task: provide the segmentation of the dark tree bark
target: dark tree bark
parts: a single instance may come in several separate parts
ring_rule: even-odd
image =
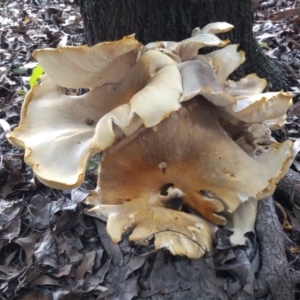
[[[178,41],[190,37],[192,29],[196,27],[202,27],[209,23],[219,21],[225,21],[234,25],[235,29],[224,36],[228,37],[232,43],[239,43],[241,50],[246,51],[246,62],[235,74],[234,80],[251,73],[257,73],[260,77],[268,79],[269,85],[268,90],[288,90],[290,86],[294,84],[294,79],[283,66],[268,57],[264,55],[258,44],[255,40],[252,33],[253,17],[251,4],[251,0],[160,0],[77,0],[80,5],[82,14],[84,21],[87,44],[92,45],[98,42],[120,39],[125,35],[136,33],[136,38],[143,43],[151,42],[161,40],[169,40]]]
[[[275,199],[278,198],[279,200],[282,199],[281,202],[292,203],[296,204],[299,208],[300,206],[300,176],[299,172],[297,172],[291,169],[289,169],[288,173],[283,177],[279,183],[275,192]]]

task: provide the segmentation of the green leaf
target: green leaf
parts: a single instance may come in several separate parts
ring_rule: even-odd
[[[92,172],[96,171],[97,172],[99,164],[99,163],[92,160],[90,160],[89,162],[88,160],[87,168],[87,172]]]
[[[27,92],[23,90],[19,90],[17,91],[18,95],[20,95],[24,96],[28,93]]]
[[[268,48],[268,47],[267,43],[259,43],[259,46],[262,48]]]
[[[26,73],[28,70],[29,69],[24,66],[19,66],[21,67],[12,70],[14,73],[19,74],[21,75]]]
[[[31,76],[30,75],[30,79],[29,83],[31,88],[36,84],[39,78],[44,72],[43,68],[39,65],[37,65],[33,70]]]

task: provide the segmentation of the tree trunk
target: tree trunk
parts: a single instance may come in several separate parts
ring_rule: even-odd
[[[80,5],[85,27],[86,42],[90,45],[103,41],[117,40],[128,34],[136,33],[136,37],[140,42],[145,43],[161,40],[178,41],[190,37],[192,30],[196,27],[202,27],[209,23],[219,21],[225,21],[234,25],[235,29],[228,33],[223,35],[223,37],[228,37],[232,43],[239,43],[241,50],[246,51],[246,63],[235,72],[233,79],[238,79],[250,73],[256,73],[261,77],[267,79],[269,83],[268,90],[287,90],[294,84],[294,80],[283,66],[263,54],[261,49],[255,40],[252,32],[253,18],[251,0],[160,0],[77,0]]]

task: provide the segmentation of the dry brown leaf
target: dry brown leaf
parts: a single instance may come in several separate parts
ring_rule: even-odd
[[[35,233],[27,237],[20,237],[13,242],[19,245],[24,249],[26,256],[27,262],[27,266],[31,266],[33,262],[34,248],[37,240],[40,238],[41,234],[37,233]]]
[[[46,285],[57,286],[61,286],[58,281],[47,275],[42,275],[36,279],[31,285],[34,286],[42,286]]]
[[[82,260],[81,263],[78,268],[76,273],[75,278],[77,280],[83,279],[86,272],[91,273],[92,273],[92,271],[95,259],[96,253],[96,251],[92,251],[87,253],[86,254]]]
[[[40,293],[30,293],[21,298],[18,300],[48,300],[48,298],[44,295]]]
[[[66,264],[64,265],[57,270],[56,273],[53,274],[54,277],[60,277],[64,276],[69,275],[73,266],[72,264]]]
[[[270,19],[273,21],[284,18],[288,17],[299,16],[300,12],[300,8],[296,8],[292,9],[287,9],[283,11],[280,11],[270,15]]]

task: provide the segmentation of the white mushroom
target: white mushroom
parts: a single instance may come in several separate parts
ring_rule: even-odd
[[[203,95],[207,100],[220,107],[220,111],[225,111],[234,118],[248,123],[261,122],[276,119],[269,122],[269,126],[275,126],[281,122],[285,117],[285,113],[292,104],[292,98],[289,93],[277,92],[261,93],[267,85],[266,80],[260,78],[255,74],[251,74],[236,82],[227,79],[230,74],[239,66],[244,62],[245,58],[244,52],[241,51],[237,52],[238,45],[229,45],[224,48],[205,55],[194,56],[193,60],[179,64],[179,68],[181,72],[183,80],[183,94],[180,101],[186,101],[197,95]]]
[[[97,44],[91,48],[86,45],[80,46],[66,46],[54,49],[50,48],[41,49],[34,51],[33,56],[43,67],[46,74],[60,86],[71,88],[92,88],[108,84],[118,83],[124,79],[128,73],[131,67],[135,64],[139,57],[143,45],[135,39],[133,34],[125,37],[121,40],[114,42],[105,42]]]
[[[188,38],[180,42],[158,42],[150,43],[146,45],[146,49],[154,49],[160,51],[164,51],[161,49],[165,49],[171,52],[175,57],[176,62],[180,61],[186,61],[191,59],[198,54],[198,50],[204,47],[222,47],[226,46],[229,42],[229,40],[222,41],[214,34],[218,33],[230,31],[234,26],[225,22],[215,22],[217,23],[212,23],[206,26],[201,30],[198,28],[194,29],[193,33],[191,38]]]

